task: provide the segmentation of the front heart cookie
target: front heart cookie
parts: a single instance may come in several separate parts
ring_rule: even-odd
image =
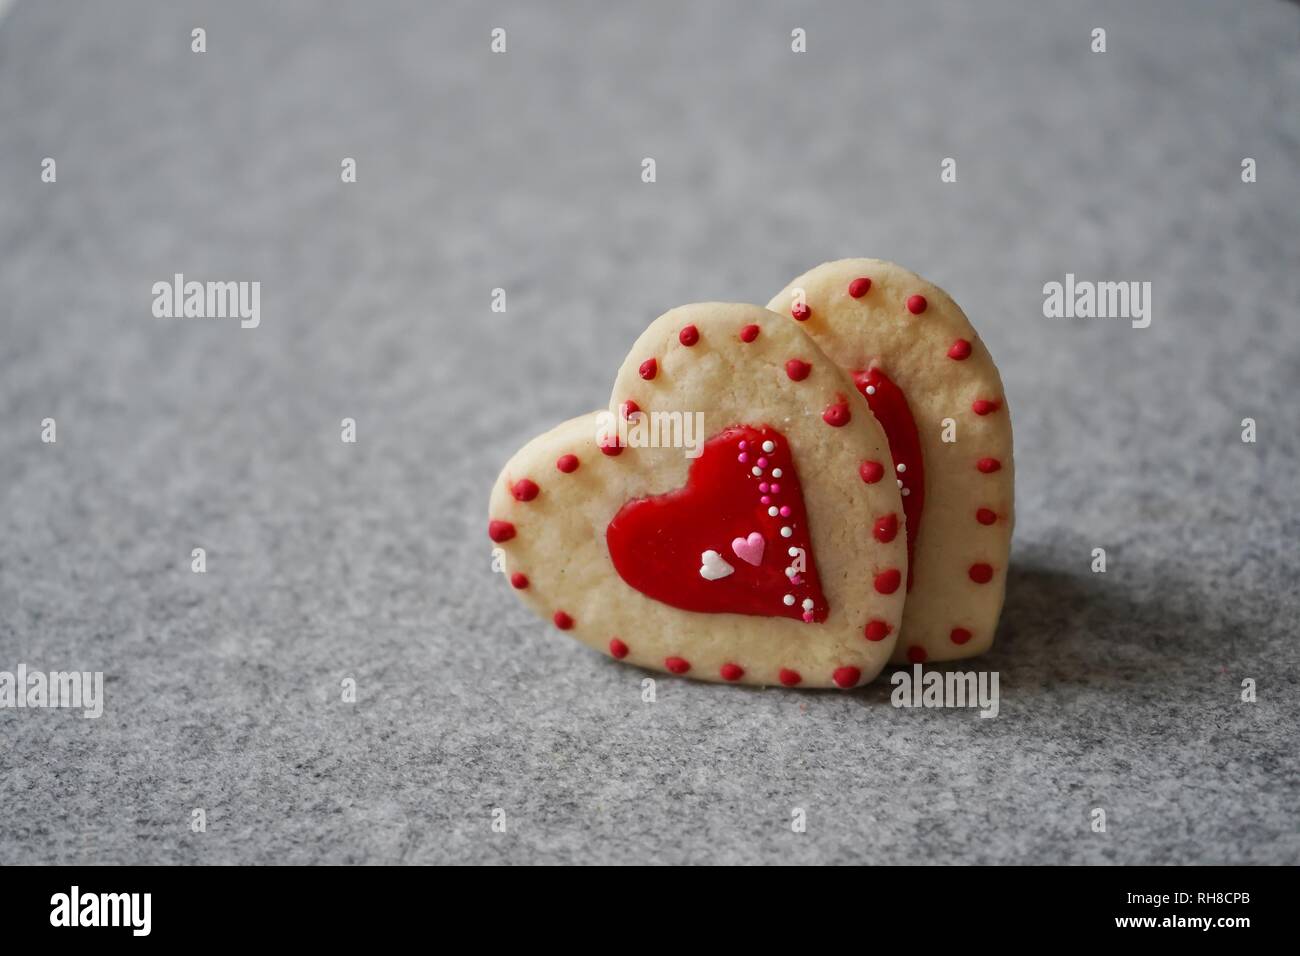
[[[909,589],[903,626],[894,655],[895,662],[944,661],[978,654],[990,648],[1002,605],[1014,517],[1011,421],[1000,377],[989,352],[960,308],[940,289],[901,266],[875,259],[849,259],[822,265],[792,281],[768,306],[811,336],[853,379],[888,436],[894,474],[888,474],[888,457],[872,468],[871,480],[896,482],[901,494],[909,552]],[[897,529],[890,523],[871,527],[873,535],[894,535]]]
[[[537,612],[580,641],[625,662],[705,680],[810,687],[851,687],[873,678],[887,662],[901,621],[907,565],[904,536],[876,537],[859,532],[877,522],[902,523],[902,500],[896,486],[863,477],[869,463],[889,460],[885,435],[848,375],[834,365],[798,327],[757,306],[708,304],[678,308],[657,319],[637,341],[618,375],[608,410],[576,418],[533,440],[510,460],[493,488],[488,527],[513,589]]]
[[[701,455],[690,465],[685,486],[678,490],[625,503],[611,521],[605,534],[611,559],[621,578],[639,592],[671,606],[690,611],[788,617],[810,622],[825,619],[827,607],[814,563],[802,490],[787,439],[770,427],[736,426],[706,441]],[[701,547],[753,526],[763,528],[732,538],[730,547],[738,562],[724,563],[717,551]],[[768,539],[783,545],[789,558],[764,560]],[[691,558],[698,553],[703,559],[697,574]]]

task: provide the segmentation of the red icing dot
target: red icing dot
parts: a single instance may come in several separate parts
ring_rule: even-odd
[[[972,409],[975,414],[982,416],[987,415],[998,410],[1001,406],[999,401],[980,399],[973,402]]]
[[[743,342],[750,343],[754,341],[759,336],[760,328],[758,325],[752,324],[742,328],[740,332],[740,337]]]
[[[979,508],[976,513],[976,519],[980,524],[987,525],[991,525],[997,521],[997,514],[993,510],[986,508]]]
[[[681,657],[669,657],[665,659],[664,664],[667,670],[674,674],[684,674],[690,670],[690,663]]]
[[[553,622],[557,628],[564,630],[568,630],[572,628],[574,624],[573,618],[568,614],[562,610],[557,610],[553,616]]]
[[[859,472],[860,476],[865,483],[873,484],[879,481],[884,473],[884,468],[879,462],[873,461],[865,461],[860,465]]]
[[[738,665],[731,663],[725,663],[720,669],[720,675],[724,680],[731,681],[738,680],[744,676],[744,669]]]
[[[683,346],[689,347],[694,345],[698,342],[700,337],[697,327],[693,325],[688,325],[679,332],[679,340]]]
[[[812,365],[798,359],[790,359],[785,366],[788,377],[794,381],[801,381],[807,378],[811,370]]]
[[[781,684],[785,686],[790,687],[798,685],[802,679],[800,674],[796,671],[789,669],[783,668],[779,670],[778,678]]]
[[[792,317],[799,321],[806,321],[811,315],[811,308],[805,303],[794,303],[791,308],[791,313]]]
[[[611,457],[619,456],[623,450],[623,446],[619,444],[617,437],[607,437],[602,439],[599,447],[602,454]]]
[[[955,644],[962,645],[968,642],[973,635],[971,631],[965,628],[958,627],[951,630],[950,637],[951,641]]]
[[[657,360],[654,358],[649,358],[639,365],[639,374],[645,380],[652,380],[656,377],[658,369]]]
[[[876,520],[873,529],[873,534],[876,539],[883,543],[891,542],[895,538],[898,528],[898,520],[896,515],[891,513]]]
[[[975,563],[969,569],[969,575],[972,581],[982,584],[987,583],[991,580],[994,572],[992,567],[985,563]]]
[[[901,573],[896,569],[889,569],[875,576],[874,585],[876,591],[882,594],[892,594],[897,590],[901,582]]]
[[[906,303],[907,309],[913,314],[920,314],[926,311],[928,304],[925,297],[918,294],[909,297]]]
[[[497,543],[503,543],[514,538],[516,534],[516,527],[511,523],[506,521],[496,520],[490,520],[488,532],[491,540]]]
[[[954,360],[961,361],[966,359],[970,356],[972,349],[971,343],[963,339],[957,339],[948,351],[948,357]]]
[[[639,405],[633,400],[630,399],[620,404],[620,414],[623,419],[628,420],[641,411]]]
[[[861,677],[861,672],[859,668],[848,666],[837,668],[833,673],[833,679],[836,685],[841,688],[850,688],[856,686]]]
[[[989,457],[980,459],[976,464],[977,469],[982,473],[989,474],[999,471],[1001,467],[999,459]]]
[[[527,576],[522,573],[516,572],[511,575],[510,581],[512,586],[517,589],[526,589],[529,585],[529,580]]]
[[[616,637],[610,640],[609,645],[610,654],[615,658],[620,660],[626,657],[629,652],[628,644]]]
[[[823,413],[823,420],[832,427],[842,427],[850,422],[851,414],[848,405],[841,397],[836,403],[828,406]]]
[[[867,623],[864,632],[866,639],[873,642],[881,641],[891,633],[893,629],[887,622],[877,619],[873,619]]]
[[[915,664],[925,662],[928,656],[926,650],[922,647],[918,645],[914,645],[908,648],[907,655],[908,661]]]
[[[579,460],[577,456],[572,454],[566,454],[557,459],[556,466],[558,470],[564,473],[571,473],[577,470],[579,466]]]
[[[530,501],[537,497],[540,490],[538,485],[530,479],[525,478],[519,480],[512,486],[511,491],[514,498],[519,501],[524,502]]]
[[[870,278],[864,277],[860,277],[852,280],[848,287],[848,294],[855,299],[863,296],[870,290],[872,282]]]

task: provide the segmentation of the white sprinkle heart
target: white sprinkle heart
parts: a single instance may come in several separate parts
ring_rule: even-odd
[[[707,550],[701,553],[701,566],[699,570],[701,577],[711,581],[727,577],[734,572],[734,567],[725,561],[716,550]]]
[[[745,538],[737,537],[732,540],[732,548],[736,556],[754,566],[758,566],[761,562],[765,548],[765,540],[759,532],[752,532]]]

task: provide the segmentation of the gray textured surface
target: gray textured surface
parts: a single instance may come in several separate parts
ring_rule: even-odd
[[[0,711],[0,862],[187,862],[575,861],[1298,862],[1297,614],[1300,171],[1300,12],[1283,3],[1005,4],[657,4],[638,13],[591,6],[394,4],[163,5],[19,2],[0,29],[0,665],[106,671],[108,703],[98,722],[64,712]],[[720,298],[762,302],[804,267],[849,254],[891,257],[948,288],[997,355],[1015,413],[1020,504],[1014,568],[998,648],[984,663],[1002,673],[1002,717],[891,709],[885,683],[851,695],[718,688],[662,678],[656,704],[640,703],[640,674],[587,652],[531,618],[490,571],[483,521],[488,487],[503,460],[533,433],[604,402],[618,360],[647,321],[677,303]],[[1153,326],[1043,319],[1041,285],[1065,274],[1155,283]],[[152,319],[150,285],[181,270],[193,278],[263,281],[262,325]],[[489,28],[509,29],[509,54],[488,54]],[[358,158],[360,183],[339,184],[340,157]],[[1109,28],[1109,53],[1088,52],[1091,27]],[[1108,548],[1110,572],[1088,573],[1089,550]],[[208,28],[209,53],[189,53],[192,26]],[[1239,442],[1242,417],[1259,419],[1259,444]],[[789,53],[792,27],[808,29],[810,53]],[[43,156],[58,159],[58,184],[38,182]],[[359,420],[356,446],[338,441],[343,416]],[[1241,157],[1258,159],[1259,183],[1240,183]],[[1241,678],[1258,680],[1259,703],[1239,703]],[[189,573],[194,546],[208,548],[209,573]],[[659,182],[639,182],[641,157],[657,158]],[[340,680],[357,679],[360,702],[339,703]],[[57,445],[38,441],[43,417],[58,419]],[[208,832],[189,832],[190,808],[207,808]],[[494,286],[509,290],[505,316],[488,310]],[[944,156],[958,159],[958,183],[938,181]],[[1107,808],[1109,833],[1088,830],[1094,806]],[[807,809],[808,833],[790,833],[791,808]],[[507,810],[508,833],[489,830],[496,806]]]

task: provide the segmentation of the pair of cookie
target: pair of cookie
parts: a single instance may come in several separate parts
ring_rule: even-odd
[[[643,667],[711,681],[848,688],[873,679],[888,662],[945,661],[981,653],[991,645],[1003,599],[1013,520],[1012,435],[998,370],[964,314],[942,290],[897,265],[870,258],[825,263],[793,281],[764,307],[715,303],[682,306],[659,317],[639,338],[618,372],[608,409],[571,420],[530,441],[504,468],[491,493],[489,531],[515,593],[553,624],[596,650]]]

